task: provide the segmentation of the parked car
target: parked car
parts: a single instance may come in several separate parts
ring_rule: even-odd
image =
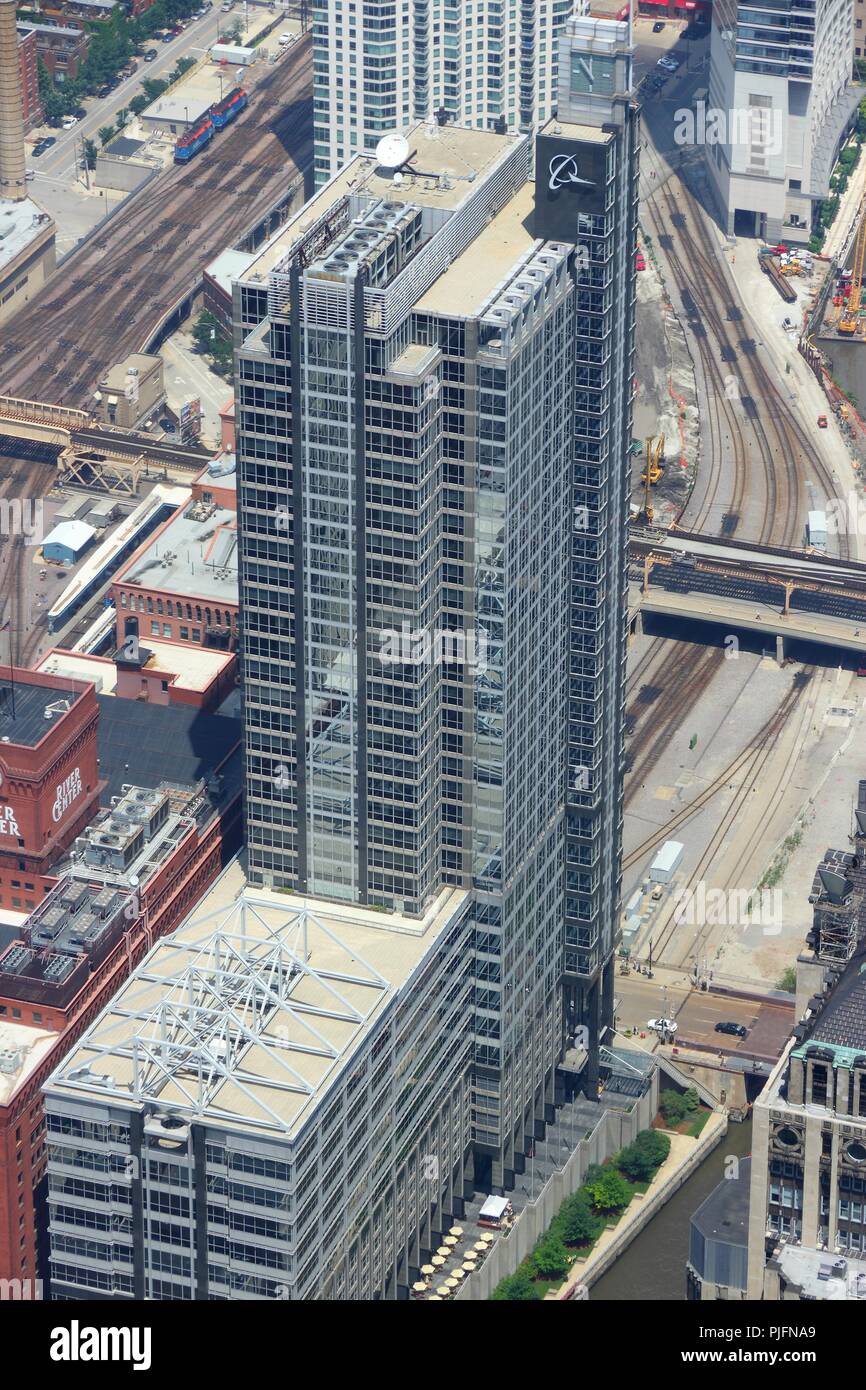
[[[826,415],[819,415],[817,421],[818,426],[820,429],[824,429],[828,428],[828,421]]]
[[[285,32],[279,35],[278,42],[280,46],[286,46],[292,43],[294,37],[291,33]]]
[[[158,56],[158,50],[151,48],[145,51],[144,56],[144,63],[150,63],[155,61]]]
[[[639,251],[636,255],[636,271],[642,271],[646,269],[646,264],[644,256]]]
[[[175,35],[173,32],[169,31],[162,36],[162,41],[164,44],[173,41]]]
[[[664,22],[658,21],[653,24],[652,28],[652,32],[655,34],[659,33],[663,31],[665,27]]]
[[[72,115],[63,116],[62,123],[62,130],[68,130],[75,126],[78,122],[77,118]]]
[[[46,147],[42,141],[39,141],[33,148],[31,153],[33,158],[39,158],[43,154]]]
[[[736,1036],[740,1038],[746,1038],[748,1030],[744,1025],[731,1021],[720,1021],[715,1026],[715,1031],[719,1033]]]
[[[675,1020],[663,1018],[649,1020],[647,1024],[648,1029],[664,1033],[675,1034],[678,1030],[678,1026]]]
[[[45,136],[41,142],[43,149],[47,149],[57,143],[56,137],[52,136]]]

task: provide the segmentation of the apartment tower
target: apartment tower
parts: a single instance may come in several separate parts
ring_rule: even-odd
[[[558,58],[557,37],[570,13],[587,13],[589,0],[373,0],[319,0],[313,5],[315,166],[317,184],[323,183],[357,153],[374,150],[383,134],[407,130],[419,120],[435,119],[485,129],[530,131],[550,116],[555,108]]]
[[[853,0],[716,0],[713,6],[708,107],[719,114],[716,136],[706,147],[707,166],[719,206],[723,228],[729,233],[805,244],[810,238],[816,206],[830,194],[829,182],[841,143],[856,114],[860,91],[852,84]]]

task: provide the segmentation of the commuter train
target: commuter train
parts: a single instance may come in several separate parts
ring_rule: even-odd
[[[174,159],[176,163],[187,162],[211,141],[215,132],[215,128],[209,114],[205,114],[192,128],[178,139],[175,146]]]
[[[248,103],[248,94],[241,88],[235,88],[224,98],[210,109],[209,116],[214,126],[217,130],[222,128],[233,120],[244,110]]]

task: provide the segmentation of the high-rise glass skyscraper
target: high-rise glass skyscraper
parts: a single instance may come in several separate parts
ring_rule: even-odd
[[[589,0],[372,0],[317,0],[313,7],[315,147],[316,180],[321,184],[357,153],[374,150],[382,135],[403,130],[438,113],[453,123],[488,129],[528,130],[548,118],[556,105],[557,36],[570,13],[587,13]]]
[[[561,47],[559,111],[534,144],[523,136],[429,124],[414,129],[390,168],[359,158],[321,190],[236,286],[237,401],[247,757],[249,876],[254,883],[421,916],[444,885],[472,891],[475,923],[474,1140],[501,1183],[555,1098],[555,1074],[566,1032],[584,1026],[594,1079],[600,1030],[609,1019],[618,910],[622,794],[626,565],[636,210],[637,116],[631,99],[628,25],[579,19],[570,21]]]

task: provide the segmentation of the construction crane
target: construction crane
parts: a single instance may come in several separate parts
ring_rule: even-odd
[[[642,515],[647,524],[652,524],[654,515],[651,499],[651,486],[657,484],[663,473],[662,462],[664,455],[665,436],[661,435],[657,438],[649,437],[645,438],[645,467],[640,479],[645,483],[644,502]]]
[[[859,312],[861,303],[862,281],[866,251],[866,198],[864,198],[860,211],[860,222],[855,247],[851,285],[846,307],[838,325],[838,332],[852,334],[858,331],[860,324]]]

